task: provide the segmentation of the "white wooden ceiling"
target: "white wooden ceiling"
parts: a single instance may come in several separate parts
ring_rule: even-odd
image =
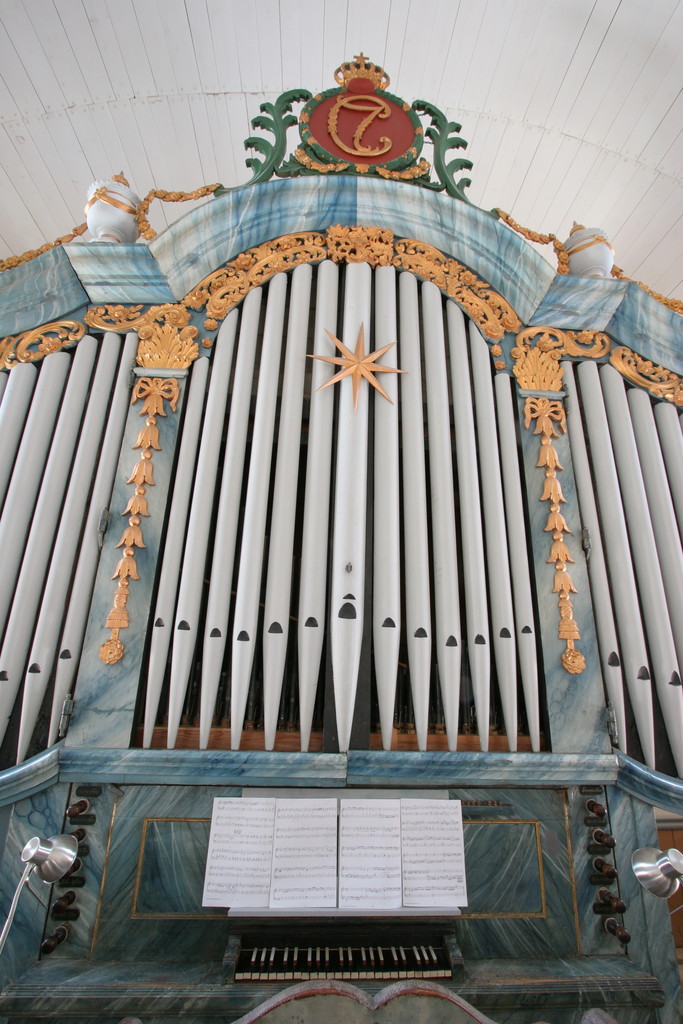
[[[574,220],[604,229],[615,246],[617,263],[631,276],[668,295],[683,298],[683,0],[272,0],[0,0],[0,257],[17,254],[58,237],[83,221],[84,196],[90,182],[123,171],[140,196],[152,188],[191,190],[208,183],[241,184],[249,179],[243,144],[260,103],[296,86],[316,91],[332,87],[335,67],[361,50],[390,73],[391,90],[406,100],[429,99],[460,123],[473,164],[470,200],[485,208],[502,207],[524,226],[566,238]],[[151,224],[159,231],[189,207],[154,203]]]

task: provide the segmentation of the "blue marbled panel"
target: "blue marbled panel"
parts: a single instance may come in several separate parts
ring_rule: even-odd
[[[683,316],[670,310],[652,298],[633,282],[628,287],[623,301],[617,309],[606,328],[613,337],[650,360],[678,373],[683,373]]]
[[[569,674],[560,662],[566,643],[558,638],[559,612],[554,586],[554,563],[548,562],[553,534],[546,531],[550,502],[541,499],[545,481],[545,468],[537,466],[541,436],[523,426],[525,396],[521,393],[518,397],[521,423],[521,442],[529,515],[544,666],[551,749],[555,752],[607,753],[611,749],[605,716],[605,703],[585,555],[581,546],[581,526],[568,438],[566,433],[552,439],[563,469],[556,474],[566,502],[560,506],[570,532],[564,536],[573,561],[567,563],[567,569],[577,593],[572,593],[573,616],[581,633],[575,647],[585,656],[585,668],[580,674]]]
[[[91,303],[159,304],[176,301],[149,248],[145,243],[128,244],[108,242],[93,242],[88,244],[68,244],[63,247],[73,268],[86,291]]]
[[[334,223],[356,224],[356,184],[354,179],[303,178],[291,180],[279,179],[247,188],[237,189],[196,208],[177,221],[150,243],[150,248],[176,297],[182,298],[209,273],[243,251],[264,241],[294,232],[322,230]]]
[[[569,275],[557,275],[530,321],[530,325],[541,325],[574,330],[606,330],[611,319],[626,294],[628,283],[614,278],[602,279],[585,278]]]
[[[88,297],[62,248],[57,246],[26,264],[6,270],[0,274],[0,338],[34,328],[45,323],[63,318],[87,305]]]
[[[617,759],[612,755],[581,754],[517,753],[358,751],[348,751],[348,786],[391,786],[410,785],[426,787],[483,786],[507,785],[514,786],[556,786],[611,781],[616,777]]]
[[[619,788],[635,796],[642,802],[683,815],[683,781],[663,774],[647,767],[618,751],[618,772],[616,784]]]
[[[57,781],[59,770],[59,754],[61,743],[17,765],[6,769],[0,773],[0,806],[7,806],[18,800],[26,798],[36,792],[44,790]]]
[[[357,179],[357,223],[367,226],[376,225],[391,229],[397,237],[412,238],[430,244],[464,263],[481,276],[513,306],[523,322],[527,322],[553,280],[554,270],[527,242],[496,218],[477,208],[442,194],[437,194],[403,183]]]
[[[112,635],[104,625],[112,605],[117,582],[111,578],[123,553],[119,543],[127,521],[125,510],[135,488],[128,482],[141,450],[133,448],[144,421],[140,416],[142,401],[132,405],[129,412],[111,500],[111,519],[102,550],[76,686],[74,711],[66,741],[66,746],[125,747],[129,745],[138,693],[138,681],[145,643],[153,587],[182,407],[185,381],[180,379],[180,395],[175,412],[158,418],[160,451],[154,451],[152,461],[154,484],[147,492],[149,515],[142,520],[144,548],[136,548],[135,557],[139,579],[131,580],[127,608],[130,625],[121,631],[120,639],[126,645],[123,657],[114,665],[104,665],[99,656],[100,645]]]

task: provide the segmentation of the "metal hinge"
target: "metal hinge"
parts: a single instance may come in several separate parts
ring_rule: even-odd
[[[71,693],[68,693],[63,703],[61,715],[58,730],[58,738],[61,739],[65,737],[68,731],[69,724],[73,711],[74,705],[74,701]]]
[[[587,560],[590,560],[592,545],[591,537],[589,529],[587,527],[583,527],[581,533],[581,544]]]
[[[616,713],[614,707],[610,701],[608,701],[606,707],[606,716],[607,726],[613,746],[619,746],[619,739]]]
[[[98,542],[98,546],[101,550],[103,546],[105,533],[106,533],[110,520],[111,516],[109,508],[104,507],[100,514],[97,530]]]

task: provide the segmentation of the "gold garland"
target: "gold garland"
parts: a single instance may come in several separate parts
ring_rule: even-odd
[[[552,544],[547,562],[554,564],[553,594],[558,594],[559,621],[557,637],[565,642],[565,649],[561,657],[563,667],[569,674],[579,674],[585,669],[585,656],[575,647],[575,642],[580,639],[580,632],[573,615],[573,608],[570,595],[577,592],[566,567],[567,562],[574,563],[563,536],[571,532],[561,511],[560,505],[566,502],[556,473],[563,469],[552,440],[559,436],[556,426],[563,434],[566,430],[566,416],[561,401],[536,396],[525,399],[525,426],[527,430],[534,421],[534,434],[541,434],[541,445],[536,466],[545,468],[545,483],[540,499],[550,503],[545,531],[552,533]]]
[[[562,242],[553,233],[542,234],[523,227],[518,223],[507,213],[500,208],[496,208],[495,213],[510,227],[528,240],[541,244],[548,244],[552,243],[558,262],[558,266],[557,270],[558,274],[565,275],[569,274],[569,256]]]
[[[109,639],[102,643],[99,650],[99,658],[107,665],[115,664],[124,656],[125,646],[120,638],[120,631],[129,627],[129,614],[127,610],[130,581],[140,580],[136,558],[136,549],[145,548],[141,524],[143,517],[149,517],[147,498],[147,488],[154,485],[152,460],[154,451],[160,451],[158,417],[167,415],[163,401],[168,401],[171,411],[175,413],[179,395],[178,379],[141,377],[136,383],[133,391],[132,405],[141,399],[143,403],[139,415],[146,417],[144,426],[140,431],[132,450],[141,449],[140,458],[136,463],[127,483],[136,487],[122,515],[129,515],[128,523],[116,547],[124,549],[111,579],[118,580],[112,607],[105,622],[105,628],[112,630]]]
[[[573,331],[540,326],[526,328],[517,335],[516,344],[511,350],[511,355],[515,361],[513,372],[521,388],[526,390],[547,391],[557,391],[561,390],[563,371],[559,361],[564,356],[600,359],[610,351],[611,341],[604,332],[590,331]]]
[[[152,189],[147,194],[139,203],[136,214],[136,220],[140,236],[148,240],[153,239],[157,234],[151,226],[147,218],[148,209],[153,199],[159,199],[165,202],[181,202],[203,198],[211,194],[221,187],[220,183],[199,187],[191,192],[171,191]]]
[[[72,241],[77,237],[84,234],[87,229],[87,223],[84,223],[74,228],[70,234],[58,238],[52,242],[46,243],[37,249],[29,250],[18,256],[12,256],[0,261],[0,272],[10,269],[30,261],[48,251],[60,245],[68,243]]]
[[[641,281],[635,281],[627,276],[620,267],[613,265],[611,272],[612,276],[620,280],[624,280],[634,283],[662,305],[676,313],[683,314],[683,301],[677,299],[669,298],[660,293],[655,291]]]

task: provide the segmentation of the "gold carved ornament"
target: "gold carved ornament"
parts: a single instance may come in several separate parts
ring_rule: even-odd
[[[198,355],[197,328],[189,323],[190,311],[181,304],[167,304],[159,306],[153,306],[143,313],[141,305],[128,307],[119,305],[92,307],[85,315],[85,321],[91,327],[101,330],[113,330],[120,331],[137,330],[139,339],[136,361],[141,367],[151,369],[187,369]]]
[[[495,212],[508,226],[528,240],[540,244],[552,244],[557,258],[557,273],[561,275],[569,275],[569,255],[562,242],[553,233],[542,234],[523,227],[518,223],[507,213],[498,207]]]
[[[368,262],[372,267],[390,266],[409,271],[436,284],[447,296],[454,299],[477,324],[486,337],[497,342],[509,331],[518,331],[522,324],[513,309],[491,286],[461,264],[431,246],[409,239],[395,240],[392,230],[376,227],[334,225],[324,233],[308,232],[283,236],[246,251],[202,280],[183,300],[183,304],[194,309],[206,309],[204,325],[209,331],[254,288],[264,283],[276,274],[302,264],[330,259],[336,262]]]
[[[75,321],[56,321],[14,336],[7,336],[0,341],[0,369],[10,369],[18,363],[35,362],[80,340],[85,335],[85,325]]]
[[[118,580],[112,607],[105,622],[105,628],[112,630],[109,639],[103,642],[99,650],[99,657],[107,665],[116,664],[124,656],[125,646],[120,638],[120,631],[129,627],[129,614],[127,609],[130,581],[140,580],[136,558],[136,549],[144,548],[142,525],[142,517],[149,517],[147,489],[154,485],[152,460],[154,451],[160,451],[158,419],[167,415],[164,405],[167,401],[171,410],[175,413],[179,395],[178,379],[141,377],[136,381],[132,397],[132,405],[142,400],[142,406],[139,415],[145,417],[145,424],[140,431],[132,450],[140,450],[140,457],[134,466],[127,483],[134,485],[134,492],[122,514],[130,516],[117,547],[124,549],[111,579]]]
[[[676,313],[683,314],[683,300],[676,299],[665,296],[661,293],[655,291],[641,281],[634,281],[625,274],[622,269],[615,265],[611,269],[611,275],[616,278],[634,283],[654,299],[667,308]]]
[[[683,406],[683,379],[672,371],[667,370],[645,359],[625,346],[620,346],[612,350],[610,357],[610,362],[626,379],[639,386],[645,388],[656,398],[662,398],[678,406]]]
[[[540,326],[526,328],[517,335],[515,347],[511,348],[511,355],[515,361],[513,371],[520,387],[525,390],[546,391],[561,391],[563,371],[559,360],[565,356],[600,359],[610,351],[611,341],[604,332],[590,331],[573,331]]]
[[[164,202],[183,202],[203,198],[211,194],[221,187],[220,183],[200,187],[190,192],[160,190],[162,189],[151,189],[139,204],[136,213],[136,220],[140,236],[148,241],[156,237],[156,233],[149,223],[147,215],[151,202],[155,199],[159,199]]]
[[[549,513],[544,531],[552,533],[552,544],[547,562],[554,565],[553,593],[558,595],[559,620],[557,637],[566,644],[560,660],[564,668],[569,674],[579,674],[585,669],[585,656],[574,646],[580,638],[580,631],[574,618],[571,594],[577,593],[567,569],[567,563],[574,563],[564,537],[571,532],[561,511],[561,504],[566,502],[556,473],[563,469],[552,440],[566,431],[566,416],[561,401],[543,397],[527,397],[525,404],[525,426],[527,430],[534,421],[534,433],[542,436],[537,466],[545,469],[545,481],[540,500],[549,502]]]

